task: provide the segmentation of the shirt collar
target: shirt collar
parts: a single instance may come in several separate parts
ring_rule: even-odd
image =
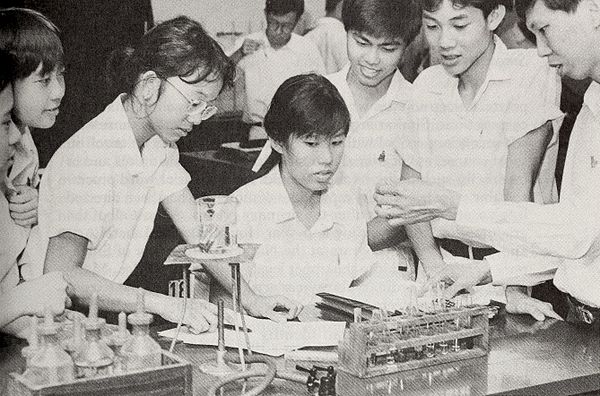
[[[353,223],[351,214],[346,211],[348,195],[344,196],[334,183],[329,190],[322,195],[321,200],[321,213],[319,218],[310,231],[313,232],[320,232],[325,231],[331,228],[336,224],[351,227]],[[275,166],[272,170],[263,177],[263,182],[268,188],[268,197],[265,202],[265,206],[274,212],[274,220],[277,224],[292,220],[297,218],[296,214],[282,180],[279,168],[279,166]]]
[[[592,81],[590,85],[586,91],[584,97],[584,101],[586,105],[591,111],[595,116],[596,118],[600,118],[600,85],[597,81]]]
[[[411,83],[406,80],[400,71],[396,70],[393,76],[385,95],[374,104],[364,117],[368,118],[390,107],[394,102],[404,104],[408,102],[411,96],[413,87]],[[336,87],[349,108],[351,114],[355,113],[353,96],[346,79],[351,65],[348,63],[339,71],[328,76],[327,77]]]
[[[25,127],[17,132],[21,134],[21,139],[15,146],[14,162],[10,173],[7,177],[6,184],[7,188],[14,190],[16,185],[25,185],[37,186],[38,177],[37,172],[39,164],[38,153],[30,131],[28,127]],[[12,121],[9,128],[19,129]]]
[[[486,78],[482,86],[484,86],[490,81],[500,81],[507,80],[512,78],[510,65],[508,63],[508,57],[509,51],[505,45],[498,36],[494,35],[494,39],[495,47],[486,76]],[[436,74],[437,81],[433,81],[429,86],[429,90],[433,93],[440,94],[450,91],[455,90],[458,85],[458,77],[452,76],[445,72]]]
[[[120,161],[120,165],[127,169],[132,176],[140,175],[147,172],[151,173],[159,167],[161,163],[165,160],[167,151],[170,146],[162,141],[159,136],[154,136],[147,141],[142,147],[141,152],[137,145],[133,132],[130,125],[122,102],[125,94],[121,94],[106,108],[107,117],[110,121],[110,126],[117,144],[121,151]]]

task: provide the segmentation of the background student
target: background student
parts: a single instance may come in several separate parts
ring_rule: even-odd
[[[29,232],[29,228],[18,225],[9,212],[9,203],[5,196],[9,193],[7,182],[8,170],[14,163],[14,154],[23,135],[12,125],[11,113],[14,101],[13,96],[12,81],[14,77],[11,73],[15,70],[14,59],[5,50],[0,50],[0,63],[4,66],[0,70],[0,308],[0,332],[10,332],[14,329],[4,327],[16,319],[26,315],[34,315],[43,316],[45,309],[49,309],[53,314],[58,315],[62,313],[69,302],[66,292],[67,285],[60,272],[55,272],[17,285],[12,282],[5,282],[12,272],[16,273],[17,258],[25,246]]]
[[[243,186],[231,194],[241,202],[238,212],[239,241],[260,244],[252,262],[242,267],[244,282],[245,307],[250,314],[278,320],[291,319],[299,314],[303,306],[312,304],[319,298],[314,294],[333,288],[346,288],[370,267],[372,262],[371,253],[367,245],[366,221],[354,193],[349,187],[330,183],[340,163],[350,120],[346,105],[335,87],[324,77],[314,74],[292,76],[277,89],[265,118],[265,126],[272,146],[279,156],[279,162],[266,175]],[[222,265],[212,265],[206,267],[226,288],[229,284],[229,268]],[[273,311],[278,306],[286,308],[288,314],[279,314]]]
[[[187,185],[191,177],[180,164],[176,142],[190,132],[192,127],[213,116],[217,109],[210,104],[233,77],[233,65],[198,23],[186,17],[179,17],[160,24],[145,34],[135,49],[126,49],[112,61],[113,80],[123,92],[104,111],[71,137],[53,156],[46,169],[40,188],[39,229],[33,249],[37,249],[37,262],[44,263],[44,272],[62,271],[75,296],[85,304],[89,303],[92,293],[98,292],[99,308],[111,311],[135,311],[136,290],[122,284],[138,264],[149,236],[159,204],[166,210],[186,242],[199,243],[195,201]],[[188,302],[183,322],[201,332],[216,324],[215,306],[195,298]],[[157,293],[146,292],[146,310],[175,323],[182,313],[182,300]]]
[[[562,75],[576,79],[593,78],[592,82],[585,95],[584,104],[574,125],[568,149],[560,200],[558,204],[542,205],[532,203],[486,202],[436,184],[413,180],[379,186],[376,199],[381,206],[377,210],[379,215],[389,219],[393,224],[427,220],[438,217],[456,221],[458,228],[480,242],[499,248],[501,252],[487,257],[478,265],[469,265],[458,268],[447,267],[441,275],[454,279],[454,285],[447,290],[449,295],[478,283],[492,280],[496,283],[532,285],[553,278],[558,289],[562,291],[569,308],[567,319],[598,330],[600,326],[600,290],[597,286],[600,281],[600,223],[599,202],[600,180],[597,161],[600,151],[600,141],[597,134],[600,124],[600,59],[598,11],[600,4],[597,0],[559,1],[550,3],[545,0],[518,0],[516,9],[527,17],[527,26],[536,36],[539,55]],[[552,315],[547,304],[523,295],[517,295],[512,303],[521,312],[530,314],[539,319]]]
[[[239,40],[231,57],[241,72],[240,82],[243,81],[246,95],[243,113],[243,121],[250,124],[249,135],[250,139],[267,138],[262,125],[263,119],[272,98],[279,85],[288,78],[295,75],[309,72],[324,73],[325,68],[318,49],[312,41],[303,36],[297,35],[293,31],[304,11],[304,0],[266,0],[265,5],[266,30],[252,33]]]
[[[325,16],[319,19],[315,28],[305,34],[305,37],[313,41],[318,48],[325,66],[325,73],[329,74],[337,72],[348,63],[347,47],[346,42],[346,34],[341,15],[343,0],[326,0],[325,5]]]

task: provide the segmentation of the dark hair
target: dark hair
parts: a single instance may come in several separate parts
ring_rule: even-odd
[[[457,8],[462,8],[470,6],[481,10],[485,18],[495,9],[501,5],[505,6],[507,11],[512,9],[512,0],[451,0],[453,6]],[[423,10],[430,12],[434,12],[440,8],[444,0],[421,0],[421,6]]]
[[[343,1],[344,0],[326,0],[325,11],[328,12],[326,13],[333,12],[339,3]]]
[[[266,0],[265,13],[279,16],[292,12],[296,12],[296,18],[299,19],[304,12],[305,5],[304,4],[304,0]]]
[[[342,11],[342,18],[346,31],[353,31],[362,32],[377,38],[401,39],[405,44],[409,44],[416,36],[420,28],[421,20],[420,10],[416,5],[413,0],[344,0]]]
[[[177,76],[187,83],[192,84],[199,82],[214,74],[223,79],[223,87],[228,86],[232,84],[235,73],[235,66],[224,53],[220,46],[208,35],[199,23],[185,16],[180,16],[159,24],[147,32],[140,40],[135,48],[129,47],[113,52],[107,65],[109,81],[115,91],[132,94],[141,74],[148,71],[153,71],[161,78]],[[184,79],[192,75],[199,70],[203,72],[192,81]]]
[[[524,21],[526,17],[526,13],[534,6],[537,1],[542,1],[548,9],[556,11],[563,11],[569,13],[574,12],[577,8],[581,2],[581,0],[515,0],[515,9],[519,17]]]
[[[0,68],[0,92],[4,90],[14,79],[14,57],[7,51],[0,49],[0,65],[3,65]]]
[[[347,135],[350,124],[350,114],[343,99],[335,86],[323,76],[315,74],[303,74],[289,78],[283,82],[274,95],[264,119],[264,126],[268,136],[279,143],[287,145],[291,136],[300,137],[312,135],[327,136],[333,136],[341,130]]]
[[[59,36],[59,30],[52,22],[39,12],[24,8],[9,8],[0,10],[0,49],[7,51],[14,57],[14,79],[24,78],[35,72],[40,64],[42,64],[42,75],[50,72],[56,68],[64,65],[64,51]]]

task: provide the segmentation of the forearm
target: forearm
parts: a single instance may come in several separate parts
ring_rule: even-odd
[[[0,328],[5,326],[21,316],[29,314],[24,307],[23,301],[19,297],[15,292],[15,289],[12,289],[7,292],[1,295],[0,296],[0,307],[3,307],[0,311]]]
[[[231,268],[225,261],[211,262],[208,261],[202,264],[203,266],[211,275],[227,292],[232,293],[233,289],[232,284],[232,279]],[[254,301],[258,296],[243,277],[240,277],[240,285],[244,308],[248,309],[248,306],[251,306]]]
[[[433,237],[431,226],[430,222],[424,222],[406,226],[406,231],[416,253],[427,275],[430,276],[443,268],[445,264]]]
[[[69,293],[81,303],[88,306],[94,293],[98,294],[98,307],[103,310],[114,312],[134,312],[137,308],[137,289],[114,282],[88,270],[81,268],[74,268],[64,273],[64,276],[69,286]],[[170,302],[170,297],[157,293],[145,291],[145,310],[151,313],[161,315],[169,308]]]
[[[367,222],[367,228],[368,244],[372,251],[376,251],[397,245],[399,243],[407,239],[407,234],[404,226],[396,226],[390,225],[388,221],[380,217],[376,217]]]
[[[187,243],[192,244],[198,244],[200,241],[200,231],[201,225],[197,215],[196,203],[188,187],[186,187],[179,192],[172,194],[161,202],[162,206],[169,215],[180,234]]]

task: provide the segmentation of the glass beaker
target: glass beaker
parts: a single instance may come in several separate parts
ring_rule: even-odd
[[[199,198],[196,200],[198,217],[200,223],[201,239],[200,249],[212,254],[221,254],[237,247],[237,208],[239,201],[234,197],[222,195],[213,195]]]

